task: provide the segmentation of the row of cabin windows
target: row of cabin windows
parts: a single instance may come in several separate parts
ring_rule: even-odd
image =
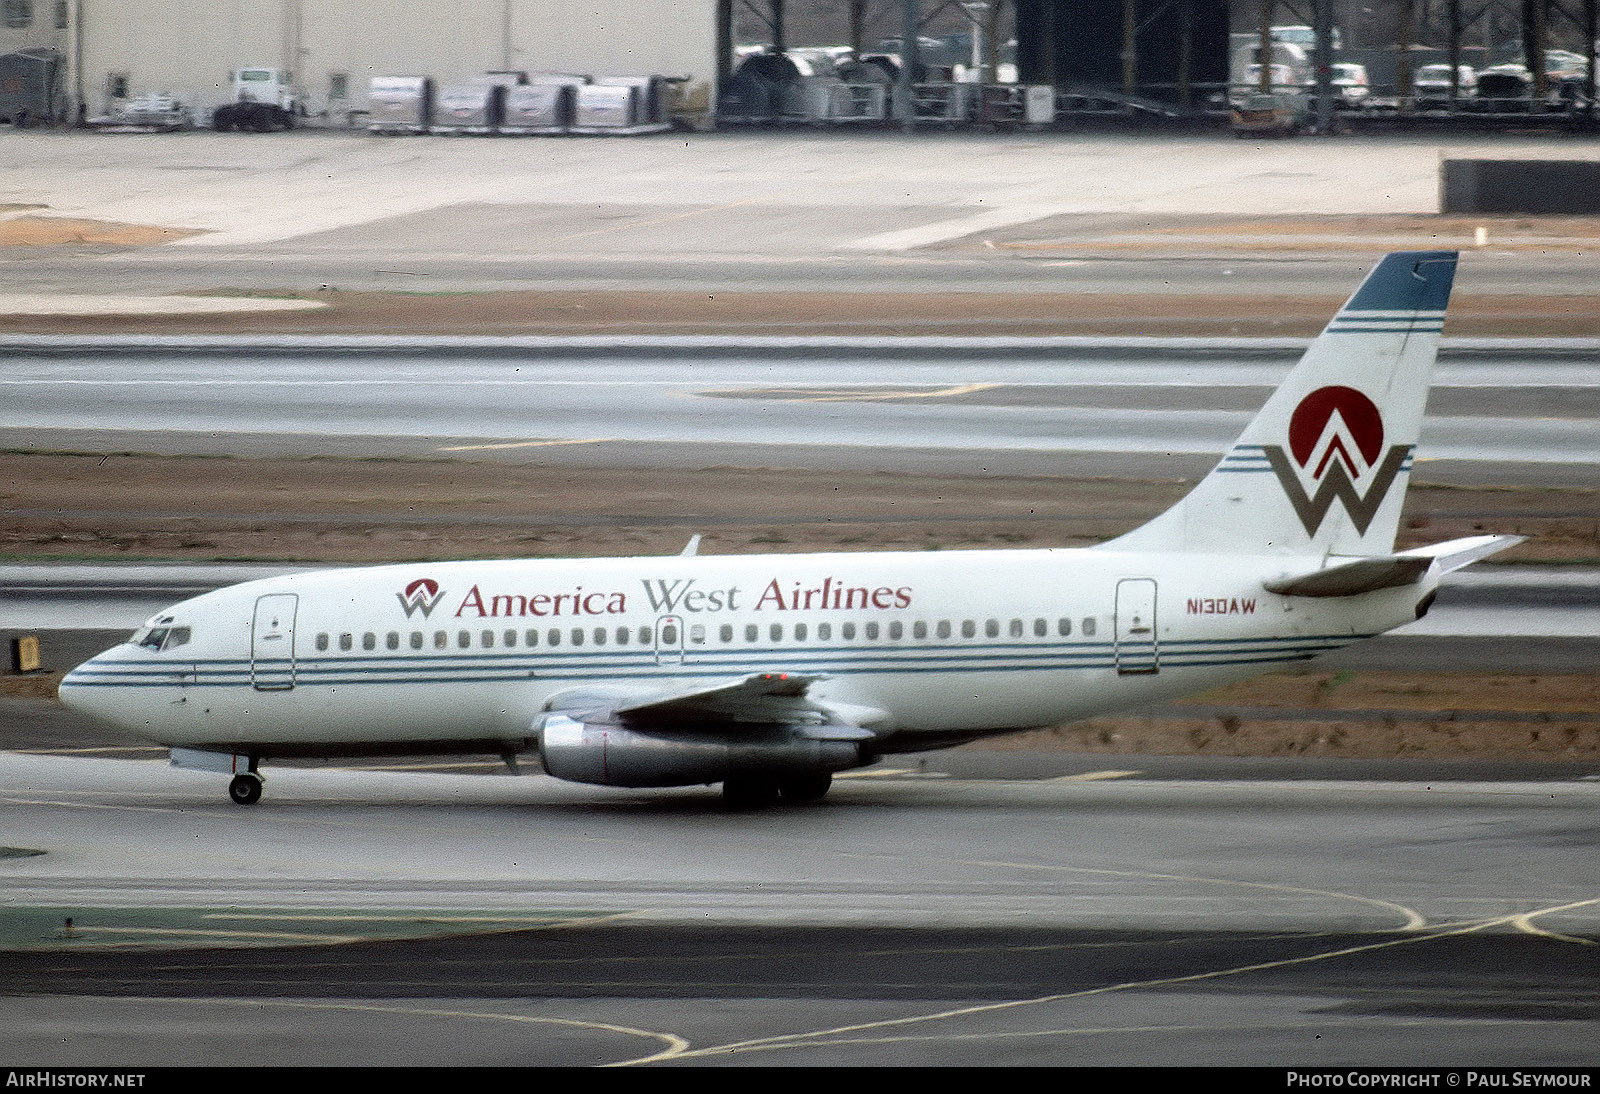
[[[410,631],[408,637],[392,630],[383,637],[384,649],[399,651],[403,644],[416,652],[431,646],[434,650],[485,648],[584,646],[629,645],[651,646],[654,635],[650,626],[618,627],[527,629],[434,631],[430,637],[422,631]],[[969,619],[954,623],[948,620],[878,623],[838,623],[838,641],[902,641],[908,634],[913,640],[950,639],[958,632],[962,639],[977,638],[981,623]],[[1019,639],[1029,637],[1072,636],[1073,620],[1061,616],[1052,623],[1045,618],[1000,620],[990,619],[981,622],[983,637]],[[766,640],[776,644],[788,637],[795,641],[833,642],[835,625],[827,621],[812,625],[801,622],[792,624],[772,623],[765,627]],[[707,626],[693,623],[681,637],[678,626],[668,622],[661,627],[660,644],[675,648],[684,637],[692,645],[705,645],[709,639]],[[356,635],[350,631],[333,636],[325,632],[316,635],[315,648],[324,652],[336,645],[341,652],[356,648]],[[742,627],[743,641],[750,644],[762,641],[763,625],[749,622]],[[715,637],[722,643],[734,643],[738,630],[733,623],[718,626]],[[380,647],[377,632],[365,632],[360,639],[360,649],[373,652]],[[1096,634],[1096,619],[1086,616],[1080,623],[1082,636],[1091,637]]]

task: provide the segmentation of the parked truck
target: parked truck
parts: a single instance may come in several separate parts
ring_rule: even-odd
[[[293,90],[290,73],[282,69],[259,67],[246,67],[232,73],[233,99],[213,110],[212,127],[221,132],[235,130],[261,132],[269,132],[294,128],[300,105]]]

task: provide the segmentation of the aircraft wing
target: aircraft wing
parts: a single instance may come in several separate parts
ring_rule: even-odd
[[[1442,575],[1521,542],[1525,536],[1487,535],[1460,539],[1391,555],[1340,560],[1329,559],[1329,564],[1318,569],[1297,574],[1286,574],[1264,581],[1263,585],[1268,591],[1288,596],[1321,597],[1350,596],[1382,589],[1418,583],[1436,563]]]
[[[883,718],[883,711],[819,703],[808,696],[808,689],[823,676],[784,673],[760,673],[706,687],[676,692],[610,696],[609,713],[627,723],[662,733],[719,731],[736,733],[740,727],[789,726],[803,736],[828,740],[867,740],[877,735],[862,725]],[[576,694],[569,701],[558,697],[552,701],[552,709],[573,709],[593,705],[592,694]]]

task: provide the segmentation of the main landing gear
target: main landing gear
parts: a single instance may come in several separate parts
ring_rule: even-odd
[[[749,810],[769,807],[781,800],[786,804],[817,801],[824,797],[831,786],[832,776],[829,772],[822,774],[779,779],[756,777],[737,777],[726,779],[723,784],[723,800],[728,809]]]
[[[229,783],[229,795],[234,804],[249,805],[258,802],[261,796],[264,782],[263,777],[257,772],[253,770],[248,772],[237,774]]]

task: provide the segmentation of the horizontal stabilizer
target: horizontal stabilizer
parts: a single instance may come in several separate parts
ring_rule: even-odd
[[[1409,585],[1420,581],[1431,565],[1431,559],[1389,556],[1353,560],[1306,573],[1279,577],[1262,582],[1267,591],[1287,596],[1316,597],[1338,597],[1356,595],[1380,589]]]
[[[1526,537],[1497,535],[1464,538],[1383,557],[1339,561],[1313,571],[1267,579],[1262,585],[1270,592],[1287,596],[1316,597],[1343,597],[1418,583],[1437,563],[1439,575],[1451,572],[1522,541]]]
[[[1485,535],[1458,539],[1402,553],[1401,557],[1424,556],[1439,564],[1439,574],[1447,574],[1478,560],[1523,542],[1528,537],[1513,535]]]

